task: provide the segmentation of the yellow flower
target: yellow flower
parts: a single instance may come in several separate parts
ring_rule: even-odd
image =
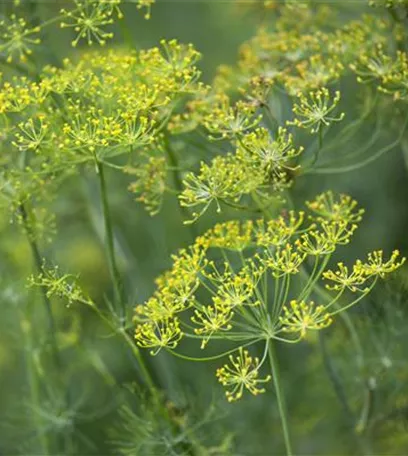
[[[339,222],[356,223],[360,222],[364,213],[364,209],[357,209],[357,202],[347,195],[341,194],[335,196],[331,190],[316,197],[317,198],[313,201],[305,203],[311,211],[316,214],[316,219],[319,221],[326,221],[324,220]]]
[[[336,108],[340,100],[340,92],[337,91],[333,98],[327,88],[323,88],[315,91],[309,92],[307,96],[301,93],[299,95],[299,102],[293,106],[293,111],[297,117],[292,121],[288,122],[288,125],[294,125],[301,128],[311,129],[310,130],[312,134],[320,132],[323,128],[331,125],[331,123],[341,121],[344,117],[344,113],[341,113],[338,117],[333,117],[332,113]]]
[[[151,353],[152,355],[156,355],[162,348],[174,349],[178,344],[183,335],[179,327],[179,322],[176,318],[170,319],[171,318],[162,320],[159,322],[152,322],[140,324],[136,326],[135,337],[137,345],[144,348],[152,348]]]
[[[38,151],[40,147],[45,145],[48,143],[47,139],[47,135],[49,131],[49,125],[42,115],[37,118],[31,118],[26,121],[19,124],[19,132],[15,136],[16,140],[11,143],[21,151]]]
[[[383,250],[379,250],[368,254],[368,260],[365,264],[360,261],[357,264],[359,268],[361,268],[365,275],[369,277],[374,276],[378,276],[384,278],[386,274],[388,274],[394,271],[404,264],[406,260],[405,256],[399,260],[400,253],[398,250],[394,250],[389,260],[387,261],[383,259]]]
[[[356,63],[350,65],[351,69],[356,73],[358,82],[363,83],[368,83],[376,80],[380,81],[388,76],[397,66],[397,62],[390,56],[384,53],[383,45],[380,43],[373,49],[368,50],[360,55]]]
[[[209,207],[214,201],[217,206],[217,212],[221,212],[220,202],[231,202],[236,204],[244,194],[249,194],[254,191],[263,184],[264,178],[263,174],[250,169],[242,163],[233,155],[217,156],[212,162],[210,166],[202,162],[198,176],[192,172],[188,173],[183,182],[185,188],[179,197],[181,206],[190,207],[202,206],[201,212],[193,212],[193,220],[189,221],[190,223],[198,219]]]
[[[210,246],[231,250],[242,251],[249,247],[252,243],[253,228],[253,222],[250,220],[243,222],[233,220],[218,224],[211,230],[206,235]]]
[[[258,246],[266,247],[275,246],[282,246],[298,231],[304,220],[304,212],[302,211],[296,213],[295,211],[290,211],[284,216],[280,216],[272,220],[265,221],[260,219],[257,223],[255,237],[256,235],[256,241]]]
[[[24,62],[32,53],[32,46],[40,44],[41,40],[37,36],[40,31],[40,27],[29,28],[26,20],[22,18],[18,18],[15,14],[12,14],[9,20],[0,20],[0,52],[6,54],[8,63],[10,63],[16,58]]]
[[[65,17],[66,21],[61,22],[61,28],[65,28],[69,27],[74,29],[77,34],[76,38],[72,42],[72,46],[76,46],[81,39],[85,39],[90,46],[95,41],[101,45],[105,44],[107,39],[113,38],[113,33],[104,31],[103,27],[112,24],[113,20],[111,16],[111,10],[107,9],[105,4],[101,2],[74,0],[75,2],[76,8],[72,10],[61,9],[61,13]]]
[[[299,251],[305,254],[314,256],[325,255],[332,253],[335,249],[335,245],[332,240],[329,239],[327,235],[316,230],[312,230],[307,233],[301,235],[300,239],[296,240],[296,245]]]
[[[227,364],[217,370],[216,375],[221,384],[227,388],[226,395],[228,401],[231,402],[235,401],[241,398],[245,389],[254,395],[266,392],[264,388],[260,387],[260,385],[267,382],[271,379],[270,375],[262,379],[259,376],[260,363],[258,358],[253,358],[250,356],[248,351],[240,347],[239,351],[239,355],[235,357],[231,355],[229,357],[230,365]]]
[[[217,290],[217,294],[213,300],[216,307],[220,309],[230,310],[244,305],[251,306],[255,306],[260,304],[259,300],[253,298],[258,282],[264,270],[265,269],[257,267],[252,263],[252,267],[246,266],[236,274],[228,272],[223,275]]]
[[[225,95],[219,95],[219,102],[213,109],[204,119],[204,125],[211,134],[211,139],[234,139],[244,134],[249,130],[255,127],[260,121],[260,117],[254,117],[255,108],[249,104],[239,100],[235,105],[231,106],[229,98]]]
[[[298,168],[293,165],[293,159],[299,156],[303,151],[303,147],[295,148],[293,145],[293,136],[285,129],[280,127],[276,135],[272,137],[270,132],[264,128],[258,128],[254,131],[245,135],[242,139],[241,144],[237,152],[243,161],[262,169],[270,179],[275,179],[280,180],[287,171],[292,172]]]
[[[282,330],[289,333],[299,333],[299,338],[304,338],[306,334],[307,330],[320,330],[330,325],[332,321],[330,314],[325,311],[325,307],[321,305],[317,306],[313,301],[309,302],[292,300],[289,306],[284,307],[284,316],[279,318],[281,324],[283,325]]]
[[[323,231],[323,235],[326,237],[328,241],[336,245],[345,245],[349,243],[350,239],[357,227],[356,224],[351,225],[351,227],[347,221],[321,221],[321,227]]]
[[[338,263],[338,270],[334,272],[330,270],[324,272],[323,275],[324,278],[335,283],[332,285],[326,285],[326,289],[340,291],[346,289],[346,288],[353,292],[360,291],[366,291],[366,288],[360,288],[366,282],[367,278],[365,274],[363,269],[358,265],[354,265],[352,271],[349,272],[349,268],[342,263]]]
[[[173,317],[175,313],[181,312],[189,307],[189,303],[188,298],[182,299],[176,294],[167,289],[165,290],[161,290],[157,292],[143,305],[138,305],[136,308],[136,314],[134,318],[137,321],[159,322]]]
[[[202,326],[199,328],[195,328],[194,331],[197,335],[205,335],[200,346],[203,350],[213,334],[220,331],[229,331],[233,326],[229,323],[232,318],[234,313],[226,309],[220,309],[215,306],[203,306],[200,311],[198,310],[194,310],[194,315],[190,320],[197,325]]]
[[[128,187],[129,191],[137,195],[136,200],[142,202],[145,206],[150,215],[156,215],[160,210],[163,201],[163,197],[166,189],[167,167],[165,158],[160,156],[161,157],[149,157],[147,161],[131,168],[127,167],[124,171],[136,177],[136,181],[132,182]]]
[[[306,257],[306,255],[293,250],[293,245],[288,244],[283,248],[279,248],[274,254],[270,254],[265,261],[266,266],[272,270],[272,275],[276,278],[283,276],[287,274],[295,274],[299,272],[299,267],[303,262]]]

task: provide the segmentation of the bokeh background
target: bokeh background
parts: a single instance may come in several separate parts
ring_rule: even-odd
[[[376,294],[352,313],[361,332],[366,363],[363,369],[344,325],[336,323],[325,336],[337,369],[344,382],[354,418],[363,419],[366,407],[378,415],[379,425],[373,427],[367,438],[361,438],[354,422],[338,401],[327,373],[318,339],[312,338],[294,347],[278,347],[290,421],[298,454],[406,454],[408,450],[404,424],[408,416],[406,340],[406,274],[403,270],[396,281],[382,286]],[[121,407],[136,402],[136,410],[144,402],[143,395],[124,391],[123,385],[131,385],[138,376],[132,355],[119,339],[110,335],[90,312],[78,306],[67,307],[57,300],[52,303],[59,327],[65,373],[73,405],[72,411],[59,413],[45,401],[38,413],[43,424],[39,431],[62,436],[71,433],[75,441],[73,454],[119,454],[114,440],[141,439],[147,422],[155,419],[146,412],[127,435]],[[207,454],[262,455],[283,454],[282,439],[274,391],[256,397],[247,397],[236,404],[228,405],[213,372],[219,363],[189,363],[163,352],[153,359],[146,352],[145,357],[175,414],[190,422],[194,435],[208,450]],[[25,357],[37,357],[39,348],[25,345],[21,322],[42,311],[40,296],[26,289],[26,279],[33,267],[29,244],[6,216],[0,216],[0,454],[34,454],[30,448],[39,430],[30,426],[26,419],[32,406],[25,398],[27,394]],[[123,5],[124,19],[114,25],[115,39],[106,46],[143,48],[157,45],[162,38],[191,43],[204,55],[200,64],[204,81],[210,83],[219,64],[234,64],[241,44],[252,36],[261,22],[268,20],[256,2],[226,1],[184,1],[160,0],[153,6],[151,19],[146,21],[132,3]],[[159,214],[151,218],[127,190],[128,177],[114,172],[108,172],[109,198],[114,218],[117,253],[127,290],[129,307],[145,300],[154,291],[154,279],[171,264],[170,255],[190,242],[194,234],[201,233],[218,221],[235,217],[235,212],[209,213],[192,228],[183,224],[184,215],[173,195],[167,197]],[[351,244],[342,250],[342,258],[349,261],[379,247],[388,252],[395,248],[408,255],[408,139],[399,146],[368,166],[346,174],[305,176],[297,180],[293,189],[294,201],[299,206],[319,192],[330,189],[352,195],[367,210],[364,220]],[[103,244],[103,224],[98,198],[98,184],[86,173],[65,181],[53,204],[57,219],[57,231],[52,243],[42,246],[44,256],[65,270],[80,274],[81,283],[94,299],[101,301],[112,293]],[[72,49],[70,32],[56,27],[47,29],[47,38],[35,57],[39,68],[48,63],[57,64],[86,50],[86,46]],[[366,2],[339,2],[334,5],[339,23],[358,17],[369,9]],[[364,93],[353,80],[342,81],[342,110],[352,117],[356,99]],[[160,429],[152,433],[162,446],[160,450],[153,446],[140,450],[140,454],[190,454],[188,449],[174,449],[166,440],[165,432]],[[36,14],[46,17],[56,15],[65,2],[38,2]],[[384,143],[396,136],[396,128],[384,119]],[[363,145],[372,136],[372,125],[361,129],[359,140]],[[182,156],[193,154],[205,159],[205,152],[192,146]],[[333,154],[352,153],[357,144],[352,142]],[[6,1],[0,5],[1,14],[9,14],[14,5]],[[40,337],[46,326],[36,317],[35,333]],[[52,384],[53,378],[44,365],[43,380]],[[22,2],[21,8],[31,8],[30,2]],[[372,378],[375,388],[367,384]]]

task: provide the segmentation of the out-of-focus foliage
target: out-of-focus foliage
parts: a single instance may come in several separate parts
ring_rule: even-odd
[[[329,2],[291,1],[168,2],[157,0],[66,0],[54,4],[33,0],[16,0],[0,4],[0,266],[1,270],[0,367],[0,454],[236,455],[241,454],[406,454],[408,409],[406,342],[408,282],[404,256],[408,255],[406,194],[408,187],[408,6],[406,1]]]

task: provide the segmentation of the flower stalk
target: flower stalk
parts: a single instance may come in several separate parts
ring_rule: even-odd
[[[292,456],[293,454],[291,441],[290,436],[288,420],[286,411],[286,407],[283,390],[281,386],[281,381],[280,377],[279,366],[275,349],[274,342],[270,339],[268,347],[268,353],[270,364],[272,377],[275,389],[279,412],[282,428],[286,451],[286,456]]]
[[[105,229],[106,251],[109,265],[109,269],[111,276],[114,289],[114,294],[115,304],[121,308],[123,317],[125,314],[125,307],[122,284],[115,254],[114,241],[113,227],[109,205],[108,201],[106,179],[103,164],[97,160],[96,162],[98,179],[99,183]]]
[[[59,370],[61,366],[61,362],[56,335],[56,325],[49,297],[48,297],[46,288],[41,287],[42,296],[47,317],[52,351],[56,366]],[[41,254],[30,225],[27,212],[25,205],[21,202],[19,209],[23,226],[30,246],[37,274],[41,274],[43,270]]]

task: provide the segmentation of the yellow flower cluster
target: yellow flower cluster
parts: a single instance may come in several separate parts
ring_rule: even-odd
[[[115,14],[119,19],[123,19],[121,8],[122,0],[73,0],[73,9],[60,9],[60,15],[51,18],[38,25],[31,27],[26,19],[13,13],[7,18],[0,21],[0,54],[5,55],[8,64],[16,60],[25,62],[32,53],[33,47],[41,43],[40,34],[42,29],[58,21],[61,28],[71,28],[75,34],[75,38],[71,41],[74,48],[82,39],[89,45],[97,43],[103,46],[107,40],[113,38],[113,33],[105,29],[114,23]],[[138,9],[145,9],[145,19],[150,19],[151,7],[155,0],[135,0]]]
[[[266,391],[264,388],[259,386],[271,380],[271,376],[269,375],[264,378],[259,378],[259,374],[260,362],[258,358],[252,358],[247,350],[240,348],[238,356],[235,357],[231,355],[229,358],[230,364],[227,364],[217,370],[216,375],[221,384],[227,388],[226,395],[228,401],[231,402],[235,401],[241,398],[245,388],[254,395],[257,395]]]
[[[74,0],[75,4],[75,9],[71,10],[62,9],[61,12],[64,18],[60,25],[63,28],[71,27],[76,32],[77,36],[72,42],[72,46],[76,46],[81,39],[86,40],[87,44],[91,45],[95,42],[101,45],[105,44],[107,39],[113,38],[113,33],[104,31],[104,27],[114,22],[112,15],[115,10],[112,3],[104,2],[97,2],[93,0]]]
[[[230,250],[242,251],[249,247],[252,243],[253,221],[250,220],[243,222],[233,220],[227,222],[215,225],[210,236],[210,246]]]
[[[205,349],[211,340],[223,340],[238,344],[238,348],[263,340],[267,343],[271,339],[292,343],[298,342],[305,337],[309,330],[320,330],[330,325],[336,314],[355,305],[371,291],[379,278],[383,278],[401,266],[406,259],[400,259],[397,251],[387,260],[379,250],[368,255],[367,261],[358,260],[351,270],[340,261],[337,271],[326,270],[328,262],[340,246],[348,243],[364,213],[351,197],[328,192],[307,203],[308,217],[305,212],[287,211],[270,220],[232,221],[219,224],[197,239],[193,246],[173,258],[173,267],[157,281],[158,288],[151,299],[136,308],[136,342],[143,347],[150,347],[155,354],[163,347],[174,351],[183,336],[201,341],[201,348]],[[229,369],[225,366],[217,371],[218,379],[228,388],[228,400],[239,399],[245,388],[254,394],[259,392],[256,381],[259,368],[264,361],[253,360],[249,355],[242,352]],[[324,279],[329,282],[327,289],[334,294],[323,291],[316,295],[319,300],[316,304],[310,299]]]
[[[379,277],[383,278],[388,274],[393,272],[405,263],[405,258],[399,259],[400,254],[398,250],[394,250],[389,260],[384,259],[382,249],[368,254],[367,262],[363,263],[360,259],[354,264],[350,272],[347,266],[342,263],[338,263],[338,270],[334,272],[330,270],[323,273],[323,277],[327,280],[333,282],[333,285],[325,285],[330,290],[342,291],[348,289],[353,292],[361,291],[366,292],[370,289],[366,286],[362,286],[370,279]]]
[[[383,44],[379,43],[374,49],[361,54],[356,62],[350,65],[351,68],[357,76],[357,80],[361,83],[375,83],[380,91],[391,94],[397,100],[408,100],[408,55],[406,52],[399,50],[395,53],[386,50]]]
[[[121,51],[97,51],[84,54],[75,64],[66,60],[62,68],[45,67],[38,81],[33,82],[26,78],[15,78],[0,87],[0,112],[3,116],[2,133],[4,140],[0,146],[5,162],[12,168],[18,170],[23,181],[27,174],[26,168],[20,166],[22,153],[26,153],[24,158],[25,164],[45,178],[55,174],[68,175],[81,164],[100,162],[110,165],[113,157],[126,154],[139,180],[130,188],[141,196],[139,200],[145,204],[150,212],[156,212],[160,206],[164,191],[167,168],[165,164],[165,151],[157,145],[161,130],[166,129],[172,111],[181,109],[189,93],[204,90],[196,64],[201,55],[190,45],[184,45],[172,40],[151,49],[125,53]]]
[[[310,16],[311,22],[316,23],[316,13],[326,17],[330,9],[315,7],[311,4],[276,5],[277,18],[275,31],[271,32],[262,26],[256,36],[242,46],[236,67],[221,66],[211,88],[204,89],[188,103],[189,108],[182,114],[177,113],[171,120],[170,127],[173,133],[191,132],[195,128],[204,127],[211,139],[220,140],[232,147],[225,155],[219,155],[210,162],[202,162],[199,171],[187,173],[183,181],[184,189],[180,196],[181,205],[194,208],[191,223],[200,217],[214,203],[219,213],[223,205],[239,208],[246,207],[255,201],[257,206],[270,203],[292,184],[293,180],[301,173],[303,148],[296,145],[290,132],[279,126],[281,116],[271,103],[272,95],[278,97],[282,91],[296,98],[293,107],[294,119],[285,123],[303,128],[319,135],[319,151],[322,147],[324,129],[344,118],[344,113],[336,113],[340,100],[340,92],[330,87],[354,67],[363,54],[371,55],[376,47],[381,48],[386,41],[387,21],[368,16],[363,17],[331,32],[323,32],[321,28],[303,28],[306,18]],[[399,86],[399,96],[403,96],[404,79],[395,72],[392,83]],[[290,21],[300,13],[302,17],[298,25]],[[315,158],[309,166],[314,166],[319,154],[315,150]]]
[[[333,117],[332,113],[336,108],[340,99],[340,92],[337,91],[333,98],[328,89],[323,87],[324,88],[313,91],[305,95],[301,93],[299,95],[299,102],[294,104],[293,111],[296,116],[294,120],[286,123],[302,128],[310,129],[311,133],[319,133],[324,127],[328,127],[331,123],[341,121],[344,117],[344,113],[341,113],[338,117]]]
[[[386,42],[386,35],[381,32],[387,27],[387,21],[371,16],[366,16],[337,28],[331,32],[324,32],[318,25],[318,15],[314,7],[298,2],[290,8],[285,5],[280,7],[283,13],[276,21],[276,29],[270,32],[262,26],[254,38],[242,45],[237,66],[233,68],[222,67],[216,79],[216,87],[223,89],[228,88],[235,90],[239,87],[246,91],[251,91],[251,80],[268,81],[269,86],[276,84],[283,87],[288,94],[296,95],[300,92],[310,92],[326,87],[338,80],[345,73],[349,64],[355,62],[362,53],[371,51],[376,44]],[[319,8],[322,21],[331,8],[323,6]],[[311,22],[308,26],[308,16]]]
[[[239,100],[235,105],[231,106],[229,98],[226,96],[219,96],[220,100],[203,119],[203,123],[212,136],[213,139],[235,139],[243,135],[248,131],[257,126],[261,118],[254,116],[254,107],[249,104]]]
[[[328,191],[318,196],[314,201],[306,203],[310,211],[314,213],[318,221],[322,221],[327,220],[335,222],[345,222],[349,224],[354,224],[360,222],[364,213],[364,209],[360,208],[357,208],[357,201],[353,200],[349,195],[339,194],[341,195],[334,195],[332,191]]]
[[[161,207],[166,187],[167,168],[165,157],[160,156],[156,157],[148,157],[146,162],[140,164],[136,167],[126,167],[125,172],[134,176],[137,180],[129,185],[129,191],[138,195],[137,200],[143,203],[150,214],[154,215],[158,213]]]
[[[289,179],[288,174],[293,173],[297,168],[293,165],[294,159],[300,155],[303,151],[302,147],[297,148],[293,146],[293,136],[285,129],[280,127],[275,135],[271,135],[266,128],[261,127],[244,136],[240,142],[237,155],[240,159],[250,167],[255,167],[262,172],[273,182],[278,183]]]
[[[297,168],[294,164],[294,160],[302,153],[303,149],[293,147],[293,137],[284,128],[279,128],[276,134],[271,134],[266,128],[256,128],[255,130],[244,133],[240,130],[236,153],[225,156],[218,156],[208,165],[203,162],[198,174],[191,172],[186,176],[183,182],[185,188],[179,197],[182,205],[188,207],[200,207],[202,211],[193,213],[193,221],[199,218],[209,207],[215,201],[219,213],[221,210],[220,202],[230,205],[238,204],[243,197],[257,194],[266,198],[276,195],[291,184],[291,177]]]
[[[305,213],[302,211],[297,212],[293,211],[289,211],[285,216],[278,216],[277,218],[270,220],[258,220],[255,232],[256,242],[257,245],[263,247],[268,247],[272,246],[281,247],[297,232],[303,223]]]
[[[178,321],[174,319],[163,319],[156,322],[150,322],[142,324],[137,327],[135,335],[138,345],[144,348],[152,348],[151,353],[152,355],[156,355],[162,348],[166,347],[171,349],[176,347],[182,336],[182,334],[180,330]]]
[[[198,212],[193,212],[193,219],[186,223],[192,223],[205,213],[212,203],[215,202],[217,207],[217,212],[221,211],[220,203],[238,203],[242,197],[262,187],[263,183],[263,177],[260,173],[256,173],[254,168],[252,171],[233,155],[217,156],[212,162],[210,166],[202,161],[199,173],[189,172],[183,180],[184,189],[179,196],[180,204],[186,207],[199,207],[202,209]]]
[[[113,38],[113,33],[105,31],[105,27],[113,23],[115,14],[119,19],[123,19],[123,14],[120,8],[123,0],[74,0],[75,8],[69,10],[65,9],[60,10],[63,18],[60,24],[61,28],[72,28],[77,35],[71,44],[75,47],[82,38],[89,46],[96,42],[101,45],[105,45],[107,39]],[[145,19],[150,19],[151,6],[156,0],[136,0],[137,8],[146,10],[145,15]]]
[[[333,321],[329,313],[327,313],[325,307],[321,305],[316,306],[313,301],[307,303],[304,301],[300,301],[292,300],[287,307],[284,307],[283,312],[283,316],[280,317],[280,322],[283,326],[283,331],[285,332],[298,334],[299,339],[304,338],[308,330],[319,330],[328,327]]]
[[[32,53],[32,47],[41,43],[41,41],[38,35],[40,31],[40,26],[29,27],[25,19],[12,14],[8,20],[0,20],[0,54],[6,54],[6,62],[10,63],[16,59],[25,62]]]

